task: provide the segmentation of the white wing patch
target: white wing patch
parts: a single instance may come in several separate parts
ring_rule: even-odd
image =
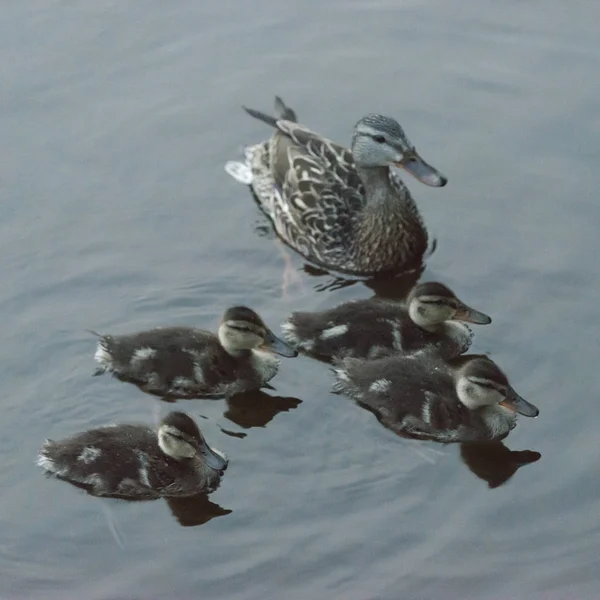
[[[383,378],[373,382],[370,386],[369,389],[370,392],[383,393],[387,392],[390,388],[392,382],[388,379]]]
[[[173,387],[178,388],[188,388],[196,386],[196,382],[188,378],[182,376],[178,376],[173,379]]]
[[[101,454],[101,449],[93,446],[89,446],[84,448],[80,455],[78,456],[77,460],[85,464],[89,464],[99,458]]]
[[[151,358],[156,355],[156,350],[152,348],[148,347],[143,347],[135,350],[133,354],[131,362],[136,363],[142,362]]]
[[[422,408],[422,419],[425,423],[430,424],[431,422],[431,413],[432,407],[431,403],[431,399],[426,393]]]
[[[340,325],[336,325],[324,330],[321,335],[321,339],[325,340],[340,336],[345,334],[348,330],[348,324],[342,324]]]
[[[138,450],[136,450],[136,454],[139,460],[140,465],[139,470],[139,475],[141,483],[148,488],[152,487],[149,480],[149,471],[148,473],[149,464],[148,457],[146,453]]]
[[[402,345],[402,340],[399,327],[396,323],[392,323],[393,348],[396,350],[402,350],[403,346]]]

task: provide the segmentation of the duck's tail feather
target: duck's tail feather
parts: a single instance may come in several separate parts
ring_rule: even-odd
[[[277,119],[273,117],[259,111],[252,109],[243,106],[244,110],[251,116],[273,127],[277,127]]]
[[[297,122],[297,117],[295,111],[289,107],[285,104],[281,97],[275,95],[275,114],[278,119],[281,119],[294,122]]]
[[[274,108],[274,116],[268,115],[260,111],[243,106],[244,110],[251,116],[273,127],[277,127],[277,120],[284,120],[297,122],[296,112],[285,104],[281,97],[275,95]]]

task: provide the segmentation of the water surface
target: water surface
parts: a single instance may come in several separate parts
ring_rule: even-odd
[[[254,2],[31,2],[5,3],[0,20],[0,48],[2,52],[0,298],[4,326],[0,360],[3,416],[0,425],[0,598],[156,598],[410,600],[441,598],[556,600],[597,598],[600,593],[599,556],[597,306],[599,291],[597,162],[600,127],[597,90],[600,52],[596,30],[600,9],[592,0],[508,2],[461,0]],[[304,357],[284,362],[269,397],[259,396],[248,406],[223,401],[178,403],[199,421],[208,441],[231,456],[229,471],[209,505],[187,507],[163,501],[129,504],[91,498],[67,485],[44,478],[33,463],[40,442],[113,421],[154,421],[157,401],[110,378],[92,378],[94,341],[84,329],[121,332],[162,324],[195,324],[213,329],[227,305],[252,304],[273,328],[293,309],[315,309],[374,292],[360,283],[337,291],[318,291],[326,280],[302,273],[302,284],[284,299],[281,288],[283,261],[247,191],[224,173],[223,164],[269,132],[241,111],[241,103],[268,111],[277,92],[297,111],[301,121],[343,143],[349,141],[353,124],[367,111],[396,115],[425,159],[450,178],[441,191],[407,179],[438,247],[421,278],[450,284],[463,300],[493,316],[493,325],[478,329],[474,351],[488,352],[509,375],[517,391],[542,409],[538,420],[523,420],[505,443],[510,450],[540,452],[541,458],[506,477],[459,449],[399,439],[349,400],[328,394],[331,378],[327,366]]]

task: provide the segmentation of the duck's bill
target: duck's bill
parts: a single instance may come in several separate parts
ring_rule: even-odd
[[[514,389],[509,388],[506,399],[500,403],[500,404],[506,408],[527,417],[537,417],[539,414],[539,409],[518,395]]]
[[[288,344],[274,335],[269,329],[265,338],[264,348],[269,350],[275,353],[285,357],[294,357],[298,356],[298,352]]]
[[[455,314],[452,318],[453,320],[462,321],[475,324],[490,324],[492,321],[491,317],[468,306],[463,304],[461,304]]]
[[[222,471],[226,468],[228,464],[228,460],[222,455],[216,451],[211,448],[205,441],[201,448],[201,452],[207,466],[216,471]]]
[[[423,160],[415,151],[407,155],[399,162],[394,164],[398,167],[404,169],[424,184],[434,187],[441,187],[445,186],[447,182],[447,178],[434,168]]]

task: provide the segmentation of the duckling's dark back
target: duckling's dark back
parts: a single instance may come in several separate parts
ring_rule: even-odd
[[[425,352],[410,356],[390,356],[370,361],[348,358],[337,363],[337,381],[333,390],[348,395],[362,404],[383,414],[390,420],[400,420],[407,414],[421,414],[421,410],[429,392],[434,389],[437,396],[448,399],[449,404],[456,406],[457,402],[454,387],[454,381],[447,364],[433,352]]]
[[[146,386],[150,391],[166,393],[176,393],[184,397],[187,391],[192,396],[199,394],[211,394],[219,391],[219,385],[229,382],[239,375],[240,362],[231,357],[221,346],[216,335],[204,330],[185,327],[167,327],[123,335],[110,335],[102,336],[99,342],[100,351],[96,352],[96,359],[104,365],[97,373],[108,369],[121,379]],[[187,382],[191,386],[189,390],[185,387],[177,388],[176,381]],[[203,377],[198,380],[199,372]]]
[[[293,312],[284,326],[285,336],[287,340],[293,343],[306,352],[327,358],[348,356],[372,358],[385,354],[401,340],[394,340],[394,329],[389,321],[393,321],[401,339],[404,321],[409,318],[401,304],[375,299],[368,299],[348,302],[327,310],[312,313],[306,312]]]
[[[71,482],[97,495],[148,498],[158,497],[171,486],[185,481],[194,474],[187,465],[164,454],[158,445],[156,432],[149,428],[132,425],[110,426],[87,431],[59,441],[48,440],[42,447],[38,460],[40,466],[57,477]]]

